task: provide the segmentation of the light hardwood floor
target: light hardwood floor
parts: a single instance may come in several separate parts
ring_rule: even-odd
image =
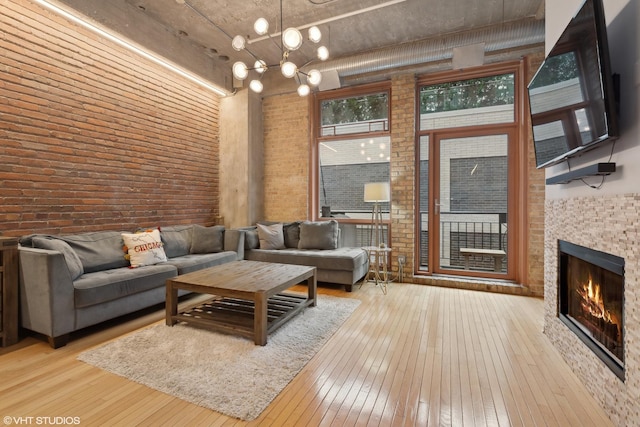
[[[348,294],[339,289],[320,287],[319,293],[360,299],[362,303],[357,310],[256,421],[245,423],[166,395],[75,360],[81,351],[163,319],[163,307],[74,335],[67,346],[54,351],[43,341],[29,336],[12,348],[0,350],[0,417],[37,417],[79,417],[82,426],[225,426],[230,425],[365,426],[610,426],[610,422],[542,333],[543,301],[535,298],[407,284],[391,284],[387,296],[372,284],[366,284]]]

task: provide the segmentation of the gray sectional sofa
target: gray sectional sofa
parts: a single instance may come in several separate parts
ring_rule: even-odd
[[[236,260],[243,259],[244,247],[243,231],[235,230],[225,230],[223,226],[206,227],[195,225],[178,225],[160,228],[161,246],[166,258],[155,264],[132,268],[123,250],[123,231],[104,231],[67,235],[31,235],[21,239],[19,248],[20,270],[20,306],[21,326],[47,336],[52,347],[56,348],[66,344],[70,332],[154,305],[165,302],[165,281],[178,275]]]
[[[136,255],[132,248],[142,247],[151,251],[149,259],[140,261],[137,257],[125,258],[124,237],[131,239],[133,233],[122,231],[103,231],[66,235],[30,235],[20,239],[19,253],[20,267],[20,309],[21,327],[46,335],[51,346],[57,348],[67,343],[71,332],[148,307],[165,302],[165,284],[167,279],[193,271],[241,259],[313,266],[317,267],[317,281],[343,284],[348,292],[365,275],[370,261],[362,248],[339,247],[340,232],[336,221],[296,221],[280,225],[279,232],[266,237],[281,239],[276,248],[269,249],[269,243],[262,242],[257,229],[265,224],[239,229],[226,229],[222,226],[178,225],[154,230],[151,234],[158,235],[156,244],[147,242],[137,246],[130,244],[127,253]],[[133,236],[149,237],[144,232]]]
[[[317,270],[317,281],[324,282],[343,284],[348,292],[352,291],[354,285],[365,276],[369,267],[369,259],[366,252],[362,248],[354,247],[340,247],[340,230],[338,224],[335,220],[314,222],[308,221],[296,221],[280,223],[272,222],[260,222],[254,226],[242,228],[245,233],[244,258],[250,260],[290,264],[315,266]],[[282,228],[282,241],[280,241],[279,228],[278,223]]]

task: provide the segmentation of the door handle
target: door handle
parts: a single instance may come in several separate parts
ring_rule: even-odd
[[[440,211],[440,208],[441,204],[439,203],[439,199],[435,199],[434,201],[435,209],[435,214],[438,215],[439,215]]]

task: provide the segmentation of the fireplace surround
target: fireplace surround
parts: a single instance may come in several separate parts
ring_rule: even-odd
[[[558,240],[558,318],[574,333],[615,373],[617,377],[624,381],[624,271],[625,263],[622,257],[574,244],[570,242]]]
[[[545,203],[545,231],[544,266],[545,274],[544,309],[544,332],[572,370],[599,404],[607,413],[615,426],[640,426],[640,325],[640,215],[640,193],[624,194],[611,194],[561,198],[546,198]],[[560,318],[558,300],[558,269],[560,265],[558,244],[560,240],[587,247],[624,258],[624,325],[623,329],[624,381],[619,378]]]

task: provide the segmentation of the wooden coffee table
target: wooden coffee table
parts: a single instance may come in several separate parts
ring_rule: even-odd
[[[267,335],[282,325],[305,307],[316,306],[317,280],[315,267],[241,260],[212,267],[178,276],[166,281],[166,324],[171,326],[181,321],[229,333],[239,334],[254,339],[255,345],[267,345]],[[178,313],[178,293],[179,289],[216,296],[211,300],[183,312]],[[306,280],[309,293],[305,296],[281,292]]]

